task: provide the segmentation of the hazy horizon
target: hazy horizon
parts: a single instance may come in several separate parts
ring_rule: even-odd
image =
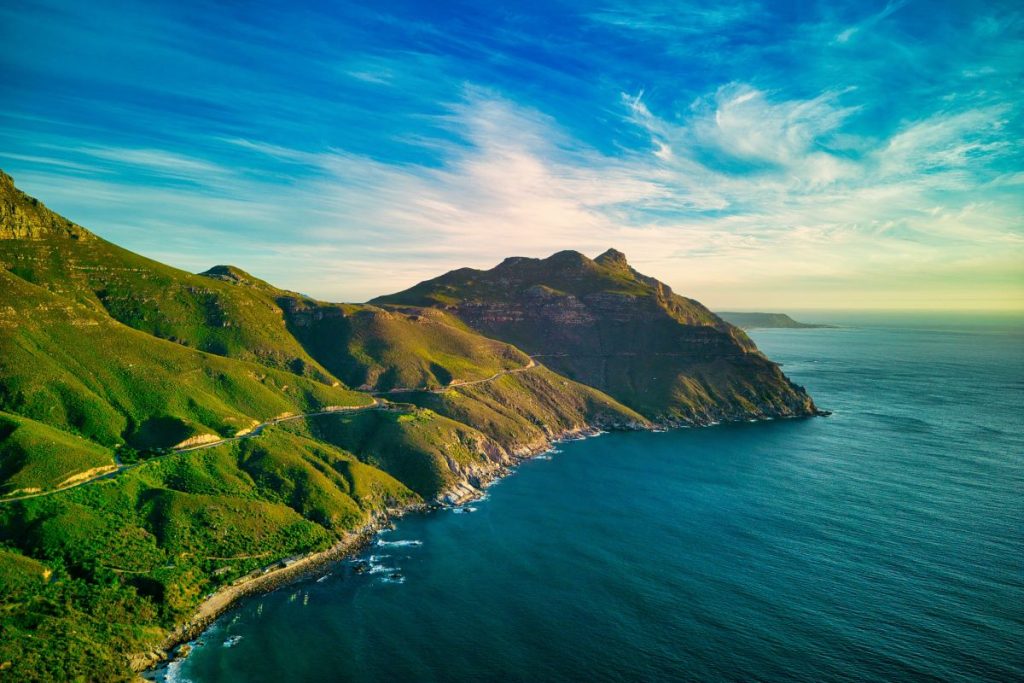
[[[626,253],[634,267],[715,310],[788,312],[804,310],[1024,311],[1024,181],[1020,93],[1024,19],[1014,3],[841,2],[802,7],[737,1],[707,9],[694,3],[527,3],[511,8],[398,2],[378,9],[304,2],[301,8],[238,8],[158,1],[137,7],[46,0],[0,10],[4,80],[0,85],[0,163],[20,188],[109,241],[194,273],[227,262],[280,286],[333,301],[364,301],[460,267],[489,269],[508,256],[542,257],[569,248],[594,256],[612,246]]]

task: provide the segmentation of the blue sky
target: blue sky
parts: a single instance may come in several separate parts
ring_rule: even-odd
[[[231,262],[277,284],[330,300],[365,300],[460,266],[490,267],[508,255],[542,256],[567,247],[595,255],[611,245],[625,252],[636,267],[721,310],[827,308],[1024,309],[1024,157],[1021,108],[1024,13],[1012,2],[688,2],[343,3],[26,2],[0,6],[0,164],[22,188],[79,223],[128,248],[192,271]]]

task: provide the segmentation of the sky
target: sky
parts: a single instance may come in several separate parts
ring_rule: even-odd
[[[0,165],[21,188],[64,215],[128,249],[191,271],[231,263],[281,287],[336,301],[362,301],[462,266],[489,268],[511,255],[542,257],[566,248],[594,256],[612,246],[626,253],[635,268],[718,310],[877,309],[1024,310],[1024,158],[1022,112],[1024,12],[1016,2],[873,1],[825,2],[600,2],[259,2],[231,3],[20,0],[0,5]]]

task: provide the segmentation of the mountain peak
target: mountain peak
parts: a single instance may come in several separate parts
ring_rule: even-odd
[[[544,260],[547,263],[562,267],[582,267],[593,263],[590,259],[580,252],[573,250],[563,250],[553,254]]]
[[[610,248],[595,259],[595,262],[603,266],[609,267],[626,268],[630,268],[625,254],[613,248]]]
[[[245,285],[257,287],[270,287],[270,285],[264,281],[235,266],[229,265],[217,265],[198,275],[228,282],[239,285]]]

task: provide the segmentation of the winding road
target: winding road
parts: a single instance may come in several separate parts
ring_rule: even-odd
[[[370,395],[372,403],[360,406],[341,406],[313,412],[281,416],[258,424],[246,433],[185,447],[172,449],[165,453],[148,458],[132,464],[122,464],[115,458],[116,469],[105,472],[64,487],[0,498],[0,504],[47,496],[63,492],[101,480],[113,478],[125,472],[171,456],[215,447],[241,440],[258,437],[266,427],[290,421],[323,415],[356,413],[372,410],[393,410],[386,401],[382,401],[376,397],[395,394],[422,393],[440,394],[450,389],[477,385],[489,382],[504,376],[524,372],[536,367],[537,363],[531,357],[527,365],[517,368],[500,371],[489,377],[477,380],[455,381],[439,388],[400,388],[383,391],[372,391],[362,392]]]

